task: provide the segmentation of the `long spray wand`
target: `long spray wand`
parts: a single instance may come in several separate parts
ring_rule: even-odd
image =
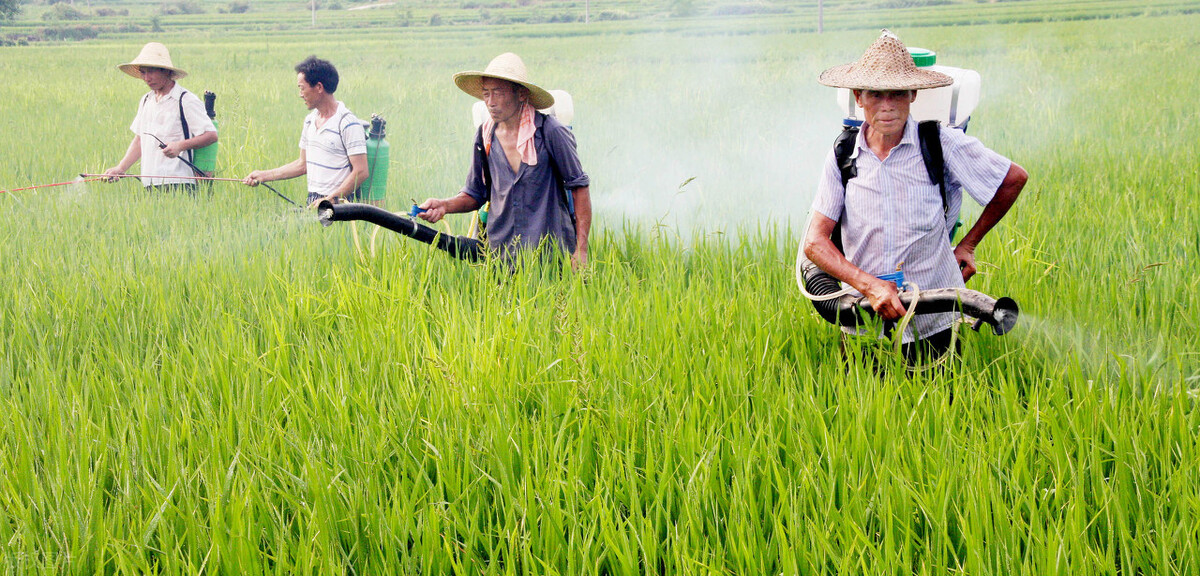
[[[181,161],[193,170],[196,176],[201,177],[205,177],[207,173],[185,158],[181,155],[178,155],[174,158]],[[144,134],[152,137],[159,142],[159,149],[166,149],[168,145],[160,138],[152,133],[146,132]]]
[[[83,183],[103,179],[103,175],[81,175],[81,178],[89,176],[101,176],[84,179],[80,179],[69,181],[56,183],[36,185],[20,188],[4,190],[0,190],[0,193],[5,193],[53,187]]]
[[[235,179],[226,179],[214,178],[205,176],[207,173],[188,160],[181,155],[174,157],[181,161],[192,169],[196,175],[195,179],[199,180],[218,181],[242,181]],[[148,132],[144,134],[152,137],[158,141],[160,150],[167,148],[167,144],[160,137]],[[263,182],[259,182],[277,195],[296,206],[296,203],[281,194],[272,187]]]
[[[120,178],[145,178],[168,179],[182,179],[210,181],[235,182],[241,183],[244,180],[233,178],[227,178],[200,176],[161,176],[139,175],[132,175],[128,174],[116,175],[81,173],[79,177],[90,179],[84,181],[89,181],[97,179]],[[259,183],[274,193],[281,198],[293,205],[297,206],[299,205],[269,185],[263,182]]]

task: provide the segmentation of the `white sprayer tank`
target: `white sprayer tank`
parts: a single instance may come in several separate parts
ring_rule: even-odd
[[[955,79],[953,85],[932,89],[918,90],[916,99],[911,106],[910,113],[916,121],[936,120],[945,126],[950,126],[965,130],[971,114],[979,103],[981,80],[979,73],[973,70],[936,65],[936,53],[922,48],[910,47],[908,49],[918,67],[943,73]],[[837,90],[837,97],[847,125],[860,125],[863,119],[862,110],[856,105],[852,90],[841,88]]]

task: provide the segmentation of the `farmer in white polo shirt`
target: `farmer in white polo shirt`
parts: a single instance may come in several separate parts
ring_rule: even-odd
[[[182,160],[191,162],[192,151],[216,142],[218,138],[216,128],[205,112],[204,104],[199,97],[183,88],[176,80],[186,77],[187,72],[173,65],[167,48],[162,43],[152,42],[145,45],[138,56],[131,62],[117,66],[120,70],[133,77],[143,80],[151,90],[140,99],[137,114],[130,128],[134,135],[125,155],[117,165],[104,172],[114,181],[140,160],[143,186],[160,190],[178,188],[194,191],[196,184],[194,169]]]
[[[867,297],[874,310],[885,320],[897,320],[907,312],[899,298],[896,284],[878,277],[902,269],[906,281],[925,289],[962,287],[976,273],[975,248],[989,231],[1007,214],[1029,177],[1024,169],[957,129],[941,127],[938,133],[944,157],[946,199],[938,185],[930,181],[918,140],[918,125],[908,113],[917,90],[949,85],[954,79],[941,73],[917,68],[902,41],[886,30],[857,62],[828,69],[818,79],[824,85],[851,89],[865,116],[850,156],[857,174],[845,182],[834,151],[827,156],[802,251],[815,265]],[[910,364],[949,351],[957,318],[956,314],[915,315],[902,336],[902,351]],[[985,209],[957,246],[950,246],[950,223],[957,220],[964,190]],[[843,253],[830,238],[840,225]]]
[[[337,70],[330,62],[311,56],[295,67],[300,97],[312,112],[305,119],[299,143],[300,153],[297,160],[273,169],[253,171],[242,180],[245,185],[256,186],[262,182],[294,178],[303,175],[308,175],[308,203],[313,206],[323,200],[337,202],[352,195],[369,176],[367,160],[365,131],[359,119],[334,97],[339,81]]]

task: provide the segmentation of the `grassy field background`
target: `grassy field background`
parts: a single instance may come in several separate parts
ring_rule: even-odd
[[[471,135],[469,99],[449,79],[507,49],[521,53],[540,82],[576,95],[575,129],[598,211],[592,270],[583,276],[538,269],[514,276],[452,261],[393,234],[345,225],[326,228],[263,190],[222,184],[200,197],[146,196],[133,183],[76,185],[0,195],[0,399],[0,560],[8,573],[631,573],[1194,574],[1200,567],[1198,284],[1190,264],[1200,258],[1197,114],[1189,96],[1199,72],[1200,16],[1175,2],[1029,2],[862,9],[817,36],[802,24],[813,4],[787,3],[788,13],[719,18],[712,3],[683,18],[665,4],[623,22],[333,27],[310,32],[303,9],[273,28],[268,3],[254,3],[258,25],[223,24],[216,14],[160,18],[164,33],[104,32],[96,40],[0,47],[0,83],[11,88],[0,117],[0,189],[62,181],[115,164],[131,138],[127,127],[145,86],[115,70],[149,40],[167,42],[190,90],[219,93],[220,175],[233,176],[294,159],[302,110],[291,66],[312,52],[333,60],[343,74],[338,95],[362,118],[377,111],[389,120],[392,155],[388,208],[457,191],[465,175]],[[821,69],[855,59],[883,26],[984,77],[984,98],[970,132],[1027,168],[1033,178],[1012,215],[980,246],[981,273],[971,287],[1019,301],[1023,317],[1010,336],[967,333],[963,363],[949,373],[908,378],[839,366],[835,331],[815,316],[794,285],[793,260],[819,168],[840,123],[832,91],[814,82]],[[295,200],[304,196],[302,180],[278,188]],[[124,3],[135,17],[151,16],[150,4]]]
[[[505,34],[569,36],[686,28],[715,33],[758,33],[766,29],[800,32],[877,28],[883,26],[906,27],[1076,21],[1130,17],[1194,14],[1200,7],[1187,0],[825,0],[581,0],[432,0],[410,1],[317,0],[234,0],[226,2],[203,2],[196,0],[38,0],[26,3],[8,28],[6,37],[18,42],[23,35],[52,37],[103,36],[185,30],[210,34],[241,33],[247,31],[302,34],[314,28],[357,32],[432,29],[439,34],[458,34],[463,27],[478,29],[505,28]],[[533,24],[533,28],[511,29],[513,25]]]

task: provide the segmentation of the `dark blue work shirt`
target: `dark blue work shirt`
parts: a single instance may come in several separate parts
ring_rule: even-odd
[[[487,237],[490,248],[502,254],[511,254],[515,249],[536,247],[548,235],[568,254],[573,253],[576,246],[576,233],[568,207],[567,197],[574,189],[589,186],[589,178],[582,168],[576,149],[576,142],[572,131],[552,117],[536,112],[534,120],[536,130],[534,139],[538,160],[536,167],[521,163],[518,171],[514,173],[497,136],[493,131],[490,155],[483,152],[480,130],[476,135],[476,148],[463,192],[481,203],[491,201],[487,224]],[[490,189],[485,183],[483,165],[486,160],[493,181]]]

